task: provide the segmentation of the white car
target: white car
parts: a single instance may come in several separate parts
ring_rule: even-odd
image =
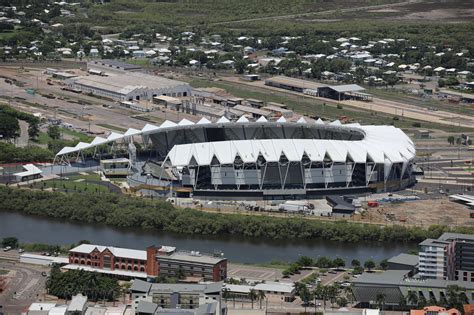
[[[11,250],[11,247],[9,246],[6,247],[2,250],[5,251],[5,252]]]

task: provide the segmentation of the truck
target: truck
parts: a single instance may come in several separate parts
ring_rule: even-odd
[[[310,204],[308,202],[304,201],[287,201],[284,203],[280,204],[279,209],[280,211],[289,212],[307,212],[312,208]]]

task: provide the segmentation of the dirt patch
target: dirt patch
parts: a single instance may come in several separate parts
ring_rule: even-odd
[[[431,11],[421,12],[415,12],[399,17],[399,19],[412,20],[440,20],[459,19],[457,18],[463,19],[474,18],[474,9],[462,9],[464,10],[456,9],[436,9]]]
[[[385,8],[381,9],[369,10],[366,12],[373,13],[396,13],[400,12],[400,10],[388,8]]]
[[[446,197],[439,199],[422,200],[400,203],[385,204],[378,208],[373,208],[369,210],[370,215],[374,221],[386,221],[386,215],[393,216],[397,224],[404,220],[407,225],[413,225],[426,227],[431,225],[466,226],[474,226],[474,219],[469,218],[470,211],[465,205],[450,201]]]

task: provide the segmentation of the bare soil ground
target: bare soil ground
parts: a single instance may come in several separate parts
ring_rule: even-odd
[[[392,214],[396,217],[394,223],[400,224],[400,219],[406,219],[406,224],[427,227],[427,226],[439,224],[451,226],[474,226],[474,219],[469,218],[470,210],[465,206],[455,202],[449,201],[447,197],[440,199],[435,199],[423,200],[401,203],[384,204],[384,205],[378,208],[373,208],[369,209],[370,216],[373,221],[386,222],[386,214]]]
[[[358,10],[356,14],[345,12],[341,12],[335,17],[342,20],[349,19],[358,19],[371,18],[387,20],[399,20],[418,21],[422,20],[427,21],[438,21],[442,20],[451,22],[470,21],[474,18],[474,8],[471,0],[447,0],[445,1],[413,1],[395,4],[390,7],[374,8],[368,8],[364,10]]]

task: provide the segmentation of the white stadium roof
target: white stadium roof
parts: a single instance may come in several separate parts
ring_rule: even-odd
[[[340,121],[336,120],[328,125],[327,128],[347,129],[356,129],[365,135],[362,140],[296,139],[256,139],[182,144],[176,145],[168,152],[167,159],[173,166],[185,166],[192,162],[201,165],[209,165],[215,155],[221,164],[232,164],[237,155],[246,163],[252,163],[256,162],[260,154],[268,161],[278,161],[283,153],[289,161],[300,161],[305,152],[309,159],[315,162],[322,162],[327,154],[333,162],[345,162],[348,158],[357,163],[365,163],[369,158],[376,163],[384,163],[387,167],[394,163],[405,163],[415,157],[415,145],[404,132],[392,126],[361,126],[357,124],[342,125]],[[294,123],[281,120],[277,122],[269,122],[262,116],[255,123],[247,122],[242,118],[236,123],[232,123],[222,116],[215,124],[203,117],[197,124],[183,118],[178,124],[170,121],[165,121],[159,126],[148,124],[141,130],[130,128],[123,134],[113,132],[105,139],[97,136],[91,143],[80,142],[76,147],[64,147],[56,156],[66,155],[107,143],[121,140],[136,135],[146,135],[164,130],[179,128],[189,128],[195,125],[220,124],[274,124],[285,125]],[[307,122],[303,119],[299,119],[298,124],[316,125],[323,126],[324,122],[319,119],[315,122]]]
[[[179,167],[189,165],[192,161],[200,165],[209,165],[215,155],[221,164],[232,164],[238,155],[246,163],[255,163],[260,155],[268,162],[277,162],[283,153],[289,161],[300,161],[305,153],[312,162],[322,162],[327,154],[333,162],[345,162],[349,158],[358,163],[365,163],[368,158],[377,163],[403,163],[415,157],[415,149],[413,143],[401,130],[391,126],[359,126],[365,133],[365,139],[357,141],[316,139],[261,139],[226,141],[197,143],[175,145],[168,154],[167,159],[174,166]]]

